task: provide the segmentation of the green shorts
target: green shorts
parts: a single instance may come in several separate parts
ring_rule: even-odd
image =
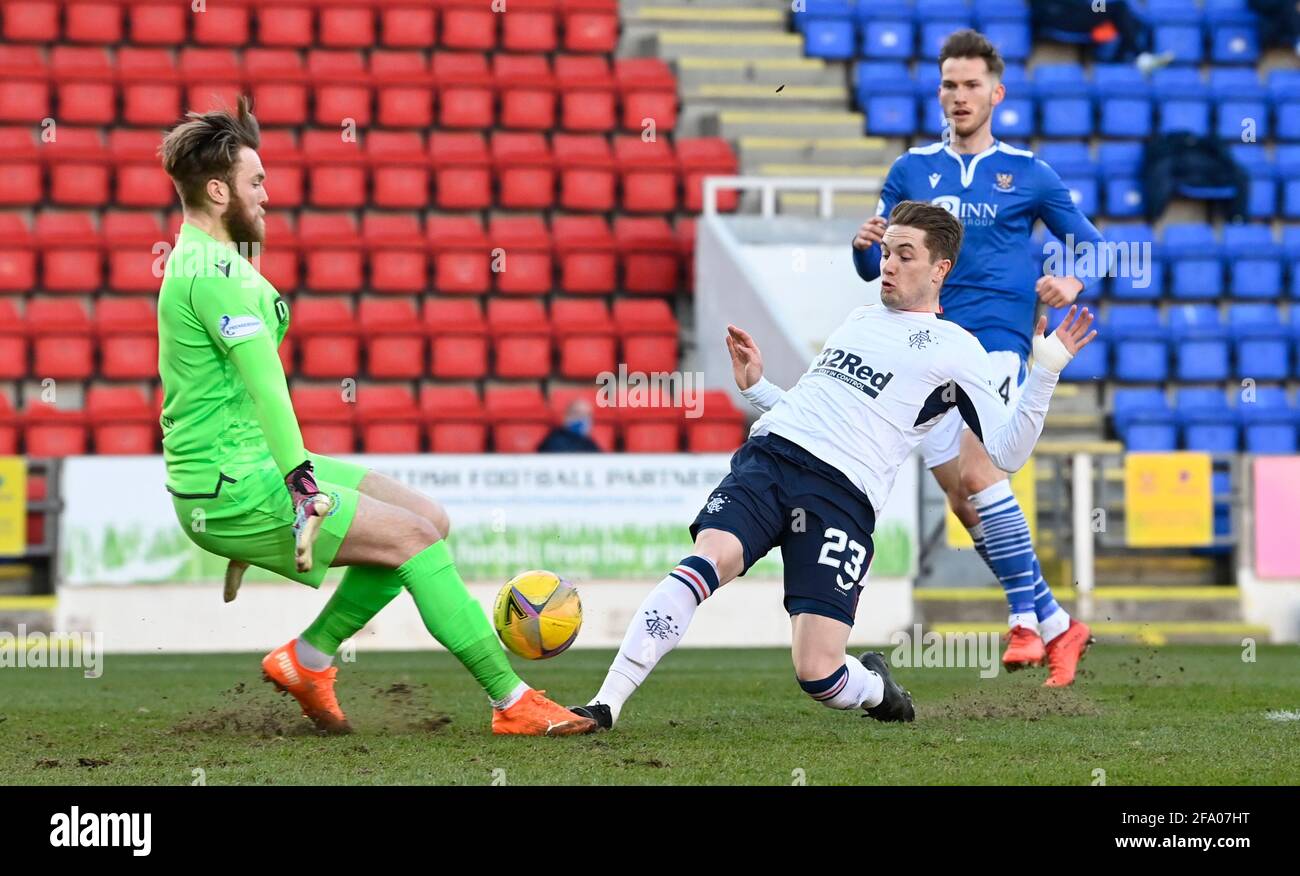
[[[320,587],[351,525],[358,505],[358,486],[367,471],[366,467],[309,452],[319,490],[332,499],[333,509],[323,521],[313,548],[313,564],[311,572],[298,573],[294,558],[294,509],[283,479],[274,464],[242,473],[236,480],[224,480],[216,496],[182,498],[172,493],[173,505],[182,528],[196,545],[213,554],[245,562],[313,587]]]

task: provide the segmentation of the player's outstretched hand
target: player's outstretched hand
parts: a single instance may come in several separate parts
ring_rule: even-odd
[[[863,250],[869,248],[872,244],[879,243],[887,226],[886,217],[876,216],[867,220],[859,229],[853,241],[854,249]]]
[[[728,324],[727,329],[726,344],[732,360],[733,372],[738,388],[743,391],[750,388],[762,378],[763,368],[761,354],[757,345],[749,334],[736,326]]]
[[[1033,344],[1035,364],[1059,372],[1085,346],[1097,336],[1097,330],[1089,331],[1095,316],[1085,307],[1081,310],[1073,304],[1060,324],[1050,336],[1046,336],[1047,315],[1040,317],[1035,331]]]

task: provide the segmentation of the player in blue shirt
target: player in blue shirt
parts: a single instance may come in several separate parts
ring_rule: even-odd
[[[942,315],[976,335],[999,370],[997,390],[1007,405],[1014,407],[1024,380],[1037,302],[1056,308],[1069,305],[1094,278],[1043,275],[1044,255],[1030,238],[1034,223],[1040,219],[1067,247],[1098,246],[1102,235],[1080,212],[1057,174],[1033,153],[1004,144],[992,135],[992,111],[1006,96],[1001,78],[1005,65],[994,46],[978,31],[965,30],[952,34],[940,52],[940,102],[949,125],[943,142],[911,149],[891,165],[874,217],[863,224],[853,242],[853,261],[860,276],[868,282],[880,276],[880,243],[889,213],[900,200],[919,200],[942,206],[962,220],[965,237],[961,255],[942,290]],[[1047,686],[1068,686],[1092,637],[1088,626],[1072,618],[1057,604],[1042,574],[1024,515],[1012,491],[1007,474],[997,467],[954,411],[932,429],[922,445],[923,455],[958,518],[968,528],[978,552],[1001,582],[1009,603],[1010,642],[1002,660],[1008,671],[1049,662]]]

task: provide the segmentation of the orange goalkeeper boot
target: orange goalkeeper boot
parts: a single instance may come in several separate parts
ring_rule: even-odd
[[[1044,643],[1038,633],[1018,625],[1011,629],[1008,635],[1008,645],[1002,657],[1002,662],[1006,670],[1012,672],[1028,667],[1041,665],[1045,655]]]
[[[597,729],[597,723],[593,719],[577,715],[547,698],[544,691],[529,689],[516,703],[504,710],[493,709],[492,722],[492,733],[499,735],[518,735],[553,736],[583,734]]]
[[[1089,627],[1084,623],[1072,618],[1067,629],[1046,645],[1046,657],[1049,668],[1049,677],[1043,684],[1047,687],[1063,687],[1071,685],[1075,678],[1078,663],[1094,640]]]
[[[351,733],[352,729],[337,701],[334,690],[337,667],[331,667],[322,671],[314,671],[302,666],[295,656],[294,641],[288,643],[271,651],[262,660],[263,678],[274,685],[281,693],[291,694],[301,707],[303,715],[311,720],[319,731],[326,734],[339,735]]]

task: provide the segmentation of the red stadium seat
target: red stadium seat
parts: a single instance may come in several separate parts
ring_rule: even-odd
[[[488,326],[494,342],[496,355],[495,374],[503,378],[542,378],[551,374],[551,327],[542,301],[534,299],[490,299],[488,305]]]
[[[29,401],[23,413],[26,450],[27,457],[56,457],[84,455],[87,451],[86,417],[82,410],[61,409],[40,401]]]
[[[377,118],[380,125],[387,127],[430,128],[434,122],[434,92],[431,74],[423,54],[417,51],[393,51],[375,50],[370,53],[370,72],[377,90]]]
[[[552,301],[551,314],[553,328],[559,351],[559,376],[576,380],[593,379],[602,372],[614,372],[618,364],[617,342],[608,309],[602,300],[560,299]]]
[[[42,276],[41,288],[48,291],[94,292],[102,283],[100,240],[91,213],[44,211],[37,216],[35,228],[36,242],[41,250]]]
[[[696,228],[696,219],[685,217],[678,217],[674,229],[674,233],[678,243],[678,250],[685,272],[684,288],[689,293],[693,292],[694,286],[694,259]]]
[[[501,48],[511,52],[554,52],[557,48],[557,9],[560,0],[510,0],[507,14],[502,16]]]
[[[422,134],[415,131],[394,131],[374,130],[365,139],[365,155],[369,165],[372,182],[372,201],[375,206],[390,208],[425,208],[429,199],[430,168]]]
[[[224,108],[232,109],[236,107],[238,98],[243,92],[239,59],[232,49],[186,47],[179,52],[179,69],[182,80],[186,83],[185,110],[201,112]]]
[[[366,339],[367,373],[374,378],[419,378],[427,373],[425,349],[426,345],[425,332],[412,297],[383,299],[377,298],[362,298],[358,313],[362,335]]]
[[[503,293],[534,294],[549,292],[553,287],[553,246],[550,234],[541,218],[534,216],[513,217],[497,216],[489,222],[488,237],[493,250],[492,270],[495,275],[497,291]]]
[[[613,320],[622,341],[622,358],[629,372],[655,373],[672,372],[678,370],[678,324],[667,302],[661,299],[643,300],[619,299],[614,303]]]
[[[648,142],[636,136],[620,136],[615,139],[614,152],[621,178],[623,210],[636,213],[670,213],[676,211],[678,204],[677,190],[678,180],[677,162],[670,144],[662,138]]]
[[[17,296],[3,295],[0,299],[0,380],[18,380],[26,377],[28,373],[28,348],[27,331],[23,318],[18,309],[17,304],[22,299]]]
[[[0,455],[11,456],[19,454],[19,419],[15,414],[11,403],[7,396],[0,391]],[[30,544],[31,520],[31,515],[29,515],[29,542]]]
[[[332,129],[336,139],[349,119],[358,130],[371,126],[372,118],[372,93],[363,55],[359,51],[314,49],[308,52],[308,73],[314,86],[315,102],[314,123]]]
[[[123,108],[122,117],[127,124],[143,127],[168,127],[175,124],[181,114],[181,80],[168,51],[163,49],[128,47],[119,48],[117,52],[117,71],[122,92]],[[206,18],[206,14],[195,19]]]
[[[19,0],[5,4],[4,9],[4,25],[3,34],[5,41],[20,42],[37,42],[46,43],[58,41],[59,36],[59,3],[52,0]]]
[[[439,125],[450,128],[479,129],[492,128],[494,121],[494,101],[493,80],[488,68],[486,56],[476,53],[434,52],[432,63],[432,74],[438,90]]]
[[[571,52],[613,53],[617,46],[619,30],[619,8],[617,0],[560,0],[565,33],[564,49]]]
[[[602,55],[583,56],[573,55],[558,55],[555,60],[555,74],[561,107],[561,125],[565,130],[585,132],[605,132],[613,130],[617,125],[615,91],[612,72],[608,60]]]
[[[346,454],[355,452],[355,403],[344,399],[343,393],[337,384],[322,386],[305,385],[295,381],[290,394],[293,407],[300,424],[305,446],[310,451],[321,454]]]
[[[441,44],[450,48],[479,51],[495,48],[497,39],[496,32],[499,15],[493,9],[491,3],[480,0],[439,0],[438,5],[441,10],[442,31]]]
[[[86,421],[91,430],[95,453],[106,455],[133,455],[154,453],[159,428],[152,404],[144,391],[135,386],[95,385],[87,391],[84,411]]]
[[[596,134],[557,134],[552,139],[559,175],[560,191],[559,200],[561,208],[578,211],[609,212],[615,210],[616,166],[606,137]]]
[[[101,235],[107,255],[108,267],[107,287],[116,292],[145,293],[157,293],[161,283],[161,270],[173,240],[164,230],[153,212],[134,212],[106,211],[103,217]]]
[[[618,409],[623,435],[623,447],[626,452],[647,453],[673,453],[681,451],[682,437],[682,426],[685,421],[684,412],[670,396],[655,394],[650,399],[651,403],[637,406],[625,406]]]
[[[98,128],[81,128],[62,125],[51,142],[44,144],[42,154],[47,164],[50,181],[49,190],[50,201],[56,205],[77,206],[99,206],[109,201],[109,156]]]
[[[431,340],[431,375],[443,379],[478,379],[488,374],[486,327],[479,304],[475,300],[461,299],[425,298],[423,314],[424,327]]]
[[[367,250],[370,270],[370,288],[377,292],[418,293],[427,289],[428,253],[418,214],[368,213],[363,216],[362,237]]]
[[[5,185],[0,188],[0,206],[35,206],[44,199],[44,190],[41,157],[36,140],[31,129],[24,127],[0,127],[0,178],[5,179]]]
[[[483,135],[477,132],[435,132],[429,137],[429,152],[435,178],[435,202],[437,207],[444,210],[484,210],[492,204],[491,175],[491,161]]]
[[[679,244],[667,222],[660,218],[621,217],[615,220],[614,234],[622,265],[623,280],[622,285],[626,291],[637,293],[664,294],[675,292],[678,287],[679,261]]]
[[[221,46],[243,46],[249,42],[249,9],[242,3],[209,3],[203,13],[194,15],[193,32],[193,41],[199,44]]]
[[[732,401],[730,395],[724,390],[707,390],[702,396],[702,417],[686,419],[687,449],[691,453],[732,452],[743,443],[745,436],[745,417]]]
[[[422,415],[414,394],[408,383],[394,384],[369,384],[359,387],[357,393],[357,420],[361,430],[363,451],[367,453],[419,453],[421,448]]]
[[[556,85],[546,55],[511,55],[499,54],[494,57],[492,67],[496,87],[500,95],[500,124],[504,128],[547,132],[555,126]],[[521,13],[512,10],[508,18]]]
[[[485,390],[484,397],[487,417],[492,427],[494,449],[498,452],[511,453],[530,453],[535,451],[552,426],[552,414],[536,384],[490,387]]]
[[[59,112],[58,121],[63,123],[110,126],[116,119],[116,95],[115,74],[107,51],[102,46],[80,47],[57,45],[51,49],[50,66],[56,89]]]
[[[540,133],[529,133],[496,131],[491,134],[491,146],[493,165],[499,184],[499,206],[510,209],[545,209],[553,206],[555,187],[555,163],[545,136]]]
[[[291,318],[291,327],[298,345],[300,364],[298,372],[305,377],[322,378],[326,377],[355,378],[359,375],[359,343],[356,320],[349,297],[299,296],[295,302]]]
[[[268,196],[268,207],[272,211],[303,206],[305,196],[305,177],[304,158],[292,130],[284,129],[261,129],[261,145],[258,152],[266,172],[265,189]]]
[[[436,453],[483,453],[487,447],[487,424],[482,402],[475,386],[454,386],[423,384],[420,391],[420,408],[429,436],[429,451]]]
[[[579,399],[584,399],[591,405],[593,412],[593,422],[590,438],[605,452],[615,451],[616,439],[616,424],[615,409],[603,405],[597,391],[588,384],[576,385],[561,385],[552,383],[548,393],[548,401],[555,423],[562,424],[570,404]]]
[[[259,258],[254,263],[257,271],[281,293],[291,293],[299,287],[300,247],[298,237],[287,216],[283,211],[272,210],[267,214],[265,246],[261,249]]]
[[[623,58],[615,61],[615,76],[622,106],[622,126],[624,130],[640,133],[647,128],[646,120],[652,120],[658,137],[672,131],[677,125],[677,93],[676,80],[667,62],[657,58]]]
[[[413,5],[409,6],[386,6],[380,10],[380,18],[381,42],[384,46],[394,48],[424,48],[435,45],[437,41],[436,18],[435,9],[430,6]]]
[[[47,80],[47,68],[39,49],[34,46],[10,46],[0,45],[0,122],[15,122],[38,124],[50,115],[50,86]]]
[[[65,4],[64,40],[75,43],[116,44],[123,40],[123,12],[120,3],[106,0],[103,2],[74,2]]]
[[[359,208],[366,204],[366,162],[358,141],[343,141],[338,130],[309,130],[303,135],[302,146],[303,154],[311,159],[306,163],[309,191],[309,202],[312,206],[328,208]]]
[[[80,380],[89,378],[94,370],[92,343],[92,325],[85,308],[78,299],[34,298],[28,302],[25,315],[33,352],[33,374],[41,378],[72,379]]]
[[[188,21],[193,16],[187,5],[159,0],[144,0],[144,2],[134,2],[129,5],[128,15],[130,42],[140,45],[180,45],[186,41]]]
[[[306,265],[305,286],[314,291],[355,293],[360,289],[363,281],[362,275],[363,253],[359,231],[351,213],[305,213],[299,217],[297,236],[305,255]]]
[[[728,141],[720,137],[677,139],[676,149],[684,190],[684,206],[687,211],[698,213],[703,209],[703,177],[713,175],[734,175],[738,173],[738,160]],[[717,195],[717,209],[722,212],[730,212],[736,210],[740,193],[734,189],[719,191]]]
[[[289,48],[307,48],[315,45],[314,10],[308,3],[287,2],[282,4],[273,0],[262,0],[257,11],[258,29],[258,41],[262,46]]]
[[[153,379],[158,373],[158,338],[155,312],[150,301],[143,298],[102,297],[97,301],[94,321],[101,354],[100,376],[113,379]]]
[[[477,216],[445,216],[431,215],[426,225],[426,238],[434,260],[434,290],[443,293],[481,294],[487,292],[490,284],[490,248],[488,238]]]
[[[163,208],[174,204],[178,198],[175,186],[161,166],[157,154],[161,138],[157,131],[116,128],[109,132],[109,151],[115,170],[114,200],[118,205],[130,207]]]
[[[291,49],[249,48],[244,52],[243,77],[250,89],[256,114],[261,125],[304,125],[308,118],[308,76],[299,53]]]
[[[569,293],[605,294],[613,292],[616,286],[617,260],[614,238],[605,219],[600,216],[557,216],[551,225],[560,276],[560,288]]]
[[[341,6],[323,5],[319,12],[319,41],[322,46],[342,48],[368,48],[375,43],[375,12],[370,3],[359,3],[354,6]]]
[[[0,213],[0,292],[28,292],[36,286],[36,252],[32,232],[22,214],[16,213]]]

